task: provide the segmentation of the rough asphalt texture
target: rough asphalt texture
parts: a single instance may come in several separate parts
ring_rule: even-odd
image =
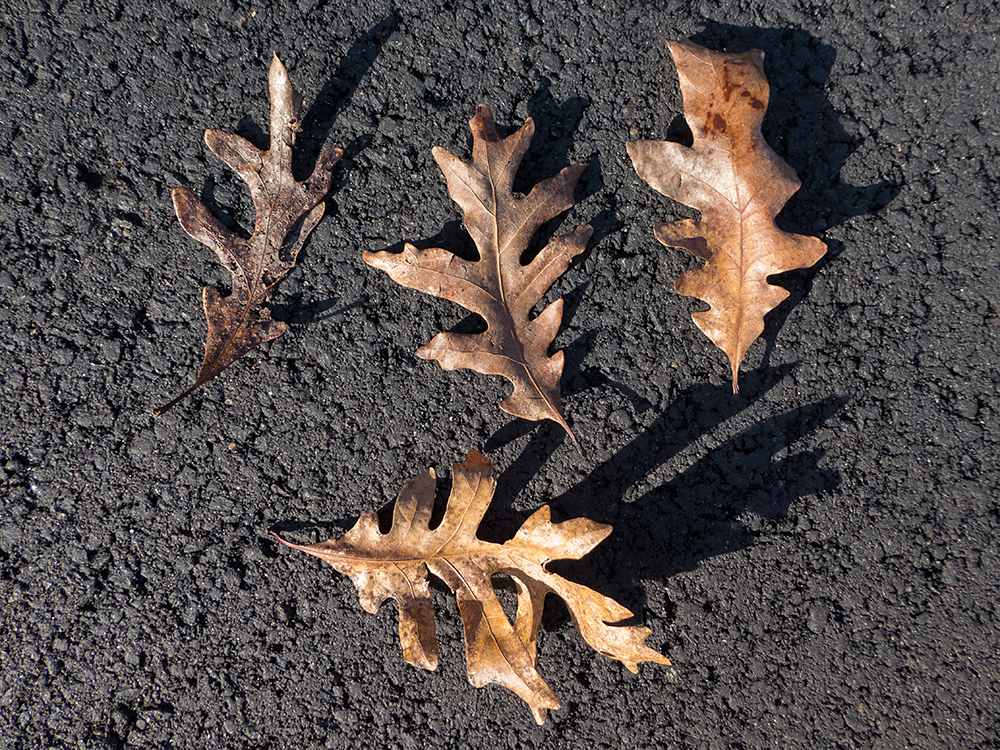
[[[6,0],[0,24],[0,305],[2,468],[0,527],[0,748],[543,748],[993,748],[1000,747],[998,433],[1000,158],[998,15],[989,3],[780,0],[773,2],[350,2],[139,2]],[[540,641],[540,670],[565,703],[542,728],[510,691],[467,684],[458,608],[442,585],[434,588],[443,663],[428,674],[401,661],[394,605],[366,615],[349,581],[315,559],[277,546],[263,534],[270,526],[301,542],[341,533],[365,508],[386,506],[405,480],[434,465],[447,488],[451,464],[473,447],[489,452],[501,481],[481,536],[504,541],[537,506],[551,502],[556,520],[584,514],[616,529],[588,559],[553,567],[630,607],[675,668],[643,665],[638,676],[586,647],[559,602],[549,600]],[[576,160],[589,162],[573,209],[549,226],[549,234],[590,221],[596,237],[546,298],[566,297],[564,411],[588,453],[582,459],[556,425],[519,423],[494,407],[509,390],[505,382],[419,360],[413,352],[438,331],[469,324],[460,307],[399,287],[360,261],[363,249],[401,248],[403,239],[462,249],[469,241],[429,150],[436,144],[468,157],[468,120],[479,101],[491,104],[503,134],[533,116],[538,131],[519,175],[522,190]],[[764,134],[805,183],[780,217],[784,228],[820,235],[831,248],[818,267],[782,279],[791,291],[744,362],[741,396],[731,395],[727,362],[689,319],[701,303],[672,293],[673,279],[695,259],[655,242],[652,224],[693,214],[643,185],[626,159],[626,140],[684,135],[675,73],[663,38],[686,37],[716,49],[762,48],[773,94]],[[186,184],[240,228],[253,226],[246,188],[202,144],[206,127],[233,130],[267,146],[266,74],[275,49],[306,99],[299,177],[323,147],[345,147],[324,218],[274,303],[291,328],[159,420],[149,412],[194,380],[204,344],[201,287],[228,281],[209,250],[184,235],[172,212],[170,189]]]

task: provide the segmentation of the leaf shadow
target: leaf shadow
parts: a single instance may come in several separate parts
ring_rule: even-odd
[[[367,293],[363,293],[354,301],[335,309],[339,299],[335,297],[313,302],[303,302],[304,295],[300,293],[294,293],[287,298],[287,302],[280,304],[271,304],[270,308],[274,319],[295,326],[313,325],[344,314],[356,308],[365,306],[370,298]]]
[[[243,222],[237,219],[244,211],[239,210],[236,205],[220,203],[218,197],[218,181],[215,174],[209,173],[204,179],[200,197],[203,203],[216,218],[228,229],[241,239],[246,240],[250,238],[251,234],[245,227]],[[247,193],[245,209],[251,210],[252,204]],[[237,180],[235,173],[230,173],[232,179]],[[225,282],[229,283],[228,274],[224,274],[228,277]],[[244,191],[245,185],[240,183]]]
[[[654,474],[660,466],[724,423],[739,415],[751,402],[741,396],[721,395],[719,386],[699,384],[681,392],[647,429],[592,470],[575,487],[548,501],[557,520],[583,516],[615,527],[611,537],[581,561],[553,563],[553,570],[565,569],[568,578],[595,581],[607,593],[638,613],[635,605],[644,605],[640,582],[649,579],[666,579],[682,571],[694,569],[700,561],[749,546],[755,536],[744,521],[748,514],[772,520],[781,518],[798,497],[837,485],[837,476],[817,466],[822,453],[796,453],[772,461],[773,456],[821,426],[847,402],[843,398],[831,398],[755,423],[704,455],[677,476],[646,491],[639,499],[628,503],[621,502],[631,488]],[[555,451],[556,443],[540,433],[498,477],[498,501],[491,508],[490,517],[517,526],[512,504]],[[760,378],[764,393],[793,371],[795,365],[782,365]],[[664,524],[666,509],[672,512],[669,526]]]
[[[647,607],[642,581],[669,579],[679,573],[696,569],[701,561],[750,547],[764,527],[784,524],[791,505],[799,498],[838,486],[839,473],[820,467],[823,450],[789,453],[789,446],[822,426],[848,402],[846,398],[832,397],[756,422],[703,455],[677,475],[649,489],[633,502],[621,503],[627,491],[692,442],[704,430],[684,429],[679,407],[700,409],[703,385],[682,393],[667,414],[600,466],[577,485],[550,503],[559,518],[585,516],[614,526],[611,537],[580,562],[555,564],[553,570],[565,567],[568,578],[591,580],[638,615]],[[741,411],[739,406],[717,412],[710,421],[717,425]]]
[[[405,244],[410,244],[421,250],[433,248],[443,248],[463,259],[472,262],[479,260],[479,255],[472,239],[461,220],[454,219],[446,222],[435,235],[421,240],[400,240],[382,249],[394,253],[399,253],[403,251]]]
[[[686,443],[667,444],[667,431],[672,428],[674,421],[669,410],[663,412],[651,425],[613,457],[588,473],[588,478],[593,477],[588,487],[605,477],[605,483],[614,470],[614,461],[627,456],[630,466],[621,468],[622,473],[631,470],[639,473],[634,476],[629,472],[615,479],[621,484],[620,496],[635,482],[683,448]],[[533,440],[501,475],[498,483],[509,497],[518,497],[556,449],[555,445],[537,445],[537,440]],[[722,401],[719,411],[698,412],[704,431],[708,431],[747,406],[747,399],[737,397]],[[714,390],[713,386],[704,383],[689,390],[689,394],[695,393],[706,396]],[[682,393],[675,402],[675,408],[680,408],[678,404],[689,403],[693,395],[686,397]],[[645,460],[636,464],[636,444],[645,453]],[[602,373],[598,373],[593,384],[587,387],[595,387],[601,384]],[[652,450],[651,445],[661,445],[672,450]],[[713,394],[713,401],[717,401],[717,394]]]
[[[544,77],[526,104],[528,115],[535,122],[535,135],[523,166],[515,177],[514,190],[526,192],[537,183],[552,176],[570,164],[569,152],[574,142],[576,132],[585,110],[590,104],[589,99],[579,96],[570,97],[559,104],[551,94],[551,81]]]
[[[316,97],[313,105],[302,119],[301,138],[293,158],[293,173],[301,175],[310,172],[333,126],[334,121],[349,104],[361,81],[373,65],[386,41],[399,26],[399,18],[393,11],[357,39],[341,59],[337,69],[328,80]],[[361,136],[355,142],[366,140]],[[345,157],[351,155],[345,148]]]
[[[515,193],[527,194],[537,184],[554,176],[570,165],[569,152],[573,145],[575,133],[590,100],[575,95],[558,104],[551,94],[551,81],[544,77],[527,103],[527,110],[535,125],[535,132],[531,145],[515,177],[513,188]],[[522,255],[521,264],[530,263],[541,249],[546,246],[561,229],[568,233],[573,227],[563,227],[566,217],[564,212],[540,226]],[[599,164],[589,163],[588,167],[579,180],[574,191],[575,205],[599,189],[602,183]],[[588,244],[588,252],[598,241],[592,237]],[[582,257],[574,260],[574,264],[582,261]],[[596,179],[597,187],[592,187]]]
[[[372,143],[374,137],[371,133],[366,133],[351,140],[347,145],[343,146],[343,153],[334,170],[330,189],[324,199],[327,209],[327,215],[335,214],[335,202],[334,197],[347,183],[347,176],[351,173],[359,154]]]
[[[591,217],[586,217],[582,219],[593,228],[594,232],[588,243],[588,252],[579,258],[578,262],[584,262],[589,256],[609,234],[620,229],[616,211],[617,203],[613,196],[608,196],[608,200],[604,201],[609,206]],[[589,162],[590,167],[584,174],[585,178],[591,171],[598,173],[587,184],[584,197],[594,194],[603,188],[602,168],[600,158],[595,154]]]
[[[327,80],[308,112],[302,117],[299,137],[292,155],[292,170],[297,179],[308,179],[337,118],[349,105],[362,80],[371,68],[388,39],[398,28],[399,20],[395,12],[391,12],[357,39],[341,59],[337,69]],[[323,200],[329,216],[336,212],[334,195],[346,185],[347,177],[360,153],[372,143],[374,136],[370,133],[363,133],[343,146],[343,154],[334,171],[330,188]],[[285,314],[291,319],[298,317],[299,311],[286,304],[288,310]],[[299,265],[307,258],[308,245],[300,251]]]

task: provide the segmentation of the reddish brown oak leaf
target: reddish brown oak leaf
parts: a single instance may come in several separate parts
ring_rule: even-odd
[[[292,177],[292,149],[299,126],[302,97],[293,88],[284,66],[275,54],[269,72],[271,145],[263,152],[241,136],[216,130],[207,130],[204,138],[209,148],[247,183],[256,210],[255,227],[250,239],[243,239],[226,228],[187,188],[179,187],[173,191],[173,201],[179,222],[190,236],[214,250],[220,263],[231,273],[231,293],[225,296],[209,285],[203,289],[203,304],[208,326],[204,359],[195,383],[172,401],[154,410],[154,416],[162,414],[259,344],[280,337],[286,330],[286,324],[272,319],[268,305],[278,284],[294,266],[301,247],[324,214],[323,199],[329,189],[333,168],[343,151],[334,147],[320,156],[311,177],[300,183]]]
[[[767,276],[814,265],[826,252],[826,245],[817,238],[783,232],[773,220],[801,184],[795,172],[766,143],[759,129],[768,105],[769,89],[763,70],[763,53],[756,49],[737,55],[714,52],[685,40],[667,42],[677,68],[686,119],[693,135],[692,148],[665,141],[637,141],[626,144],[638,175],[660,193],[700,211],[702,219],[656,224],[655,235],[663,245],[685,248],[706,264],[681,274],[674,283],[677,294],[696,297],[710,304],[709,310],[692,314],[697,325],[730,359],[734,392],[738,392],[738,369],[750,345],[764,330],[763,316],[786,298],[790,292],[767,282]]]
[[[469,452],[464,463],[454,463],[451,493],[443,519],[432,531],[429,527],[434,503],[436,476],[432,468],[405,483],[396,500],[390,532],[381,534],[376,513],[368,510],[351,530],[339,538],[312,545],[295,545],[270,532],[281,543],[323,559],[354,582],[363,608],[373,614],[389,598],[395,599],[399,609],[399,636],[406,662],[427,670],[436,669],[438,658],[433,609],[428,583],[428,573],[444,581],[455,594],[463,623],[469,681],[477,688],[493,682],[509,688],[528,703],[538,724],[544,723],[548,709],[558,708],[561,702],[537,670],[537,641],[545,595],[553,592],[564,600],[577,628],[588,644],[604,655],[622,662],[631,672],[638,672],[638,662],[649,661],[670,665],[668,658],[643,644],[651,631],[646,627],[612,625],[633,616],[624,606],[586,587],[549,572],[544,565],[553,560],[581,558],[611,533],[612,528],[581,517],[553,525],[547,505],[527,519],[512,539],[501,545],[477,539],[478,527],[492,500],[495,485],[489,460],[477,451]],[[495,592],[491,577],[499,572],[512,577],[517,591],[517,610],[513,625],[508,619]]]
[[[416,353],[423,359],[436,359],[444,370],[466,368],[507,378],[513,385],[513,392],[499,407],[512,415],[534,421],[549,419],[563,427],[577,446],[577,440],[562,415],[559,382],[564,364],[563,352],[547,353],[561,323],[563,299],[552,302],[534,320],[529,318],[532,308],[557,278],[567,269],[573,257],[583,252],[593,231],[588,224],[565,236],[555,238],[525,266],[519,260],[539,226],[573,206],[573,190],[587,164],[572,165],[534,187],[524,199],[515,199],[511,191],[515,175],[535,130],[530,117],[519,131],[503,139],[498,136],[490,108],[482,103],[470,122],[474,142],[472,163],[463,162],[439,146],[431,152],[446,177],[449,193],[464,211],[464,223],[480,253],[479,261],[468,261],[442,248],[420,250],[408,243],[402,253],[364,252],[364,262],[387,273],[399,284],[458,303],[487,320],[487,330],[480,334],[439,333]]]

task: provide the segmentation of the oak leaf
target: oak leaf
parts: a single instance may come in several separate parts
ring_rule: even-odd
[[[214,250],[220,263],[231,273],[231,293],[224,296],[212,286],[203,288],[203,304],[208,326],[204,359],[195,383],[175,399],[153,411],[158,417],[259,344],[280,337],[286,330],[286,323],[273,320],[268,306],[277,285],[293,269],[300,249],[325,212],[323,200],[330,187],[333,167],[343,154],[339,147],[321,154],[311,176],[303,182],[295,181],[292,174],[292,148],[300,125],[301,95],[293,89],[285,68],[275,53],[269,71],[271,145],[263,152],[241,136],[216,130],[207,130],[204,138],[209,148],[247,183],[255,208],[255,230],[247,240],[228,230],[185,186],[174,189],[172,197],[178,219],[187,234]]]
[[[520,259],[539,226],[573,206],[573,190],[587,164],[572,165],[534,187],[524,199],[515,199],[511,191],[515,175],[535,129],[531,118],[515,133],[501,140],[488,105],[480,104],[470,122],[474,142],[472,163],[463,162],[439,146],[431,151],[446,178],[449,192],[465,213],[464,223],[480,253],[479,261],[468,261],[442,248],[419,250],[407,242],[402,253],[364,252],[364,262],[387,273],[398,283],[457,303],[485,318],[488,330],[479,334],[439,333],[416,353],[423,359],[436,359],[444,370],[467,368],[485,374],[501,375],[513,383],[513,392],[499,407],[514,416],[536,421],[550,418],[564,428],[576,445],[580,446],[562,414],[559,384],[565,359],[561,350],[550,356],[547,351],[561,324],[563,299],[552,302],[533,320],[528,315],[552,283],[567,269],[572,258],[583,252],[593,231],[588,224],[551,241],[525,266]]]
[[[755,49],[739,55],[715,52],[685,40],[667,42],[679,75],[685,117],[693,135],[692,147],[665,141],[637,141],[626,144],[638,175],[660,193],[701,211],[701,219],[656,224],[655,237],[664,245],[684,248],[707,263],[680,275],[674,284],[677,294],[696,297],[710,304],[709,310],[692,314],[697,325],[730,359],[734,392],[738,392],[738,369],[749,346],[764,329],[763,317],[788,296],[788,290],[767,283],[767,276],[814,265],[826,252],[826,245],[817,238],[783,232],[773,220],[801,184],[794,170],[769,147],[761,133],[761,124],[768,105],[769,89],[763,70],[763,52]]]
[[[389,598],[396,599],[399,610],[399,635],[405,661],[423,669],[436,669],[438,657],[433,608],[428,585],[428,572],[445,582],[455,594],[463,622],[469,680],[477,688],[493,682],[509,688],[528,703],[538,724],[544,723],[548,710],[560,707],[559,699],[537,671],[537,644],[544,598],[549,592],[561,596],[585,641],[602,654],[620,661],[632,672],[638,672],[638,662],[649,661],[670,665],[668,658],[643,644],[651,631],[645,627],[609,625],[633,617],[628,609],[593,590],[547,571],[544,565],[553,560],[581,558],[611,533],[611,527],[581,517],[553,525],[547,505],[527,519],[513,538],[502,545],[477,539],[477,530],[495,490],[489,459],[471,450],[463,463],[454,463],[452,489],[442,521],[432,531],[429,526],[434,503],[436,476],[432,468],[405,483],[396,500],[390,532],[381,534],[376,513],[368,510],[351,530],[339,538],[312,545],[295,545],[270,532],[281,543],[321,558],[354,581],[363,609],[372,614]],[[493,588],[491,575],[504,572],[514,580],[517,591],[517,612],[512,626]]]

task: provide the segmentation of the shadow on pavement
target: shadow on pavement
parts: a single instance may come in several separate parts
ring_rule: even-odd
[[[838,474],[818,467],[822,452],[788,454],[788,447],[821,426],[845,404],[845,398],[830,398],[754,424],[700,458],[680,474],[668,479],[628,504],[621,502],[631,488],[653,474],[658,468],[697,440],[744,410],[751,403],[741,396],[719,399],[719,387],[701,383],[679,394],[672,404],[641,434],[591,471],[576,486],[550,501],[555,521],[581,516],[614,526],[613,535],[582,561],[554,564],[553,570],[563,570],[574,580],[609,581],[601,590],[635,611],[642,598],[639,584],[646,579],[662,580],[696,567],[700,561],[749,546],[764,523],[781,519],[797,498],[837,486]],[[519,495],[560,444],[541,429],[538,436],[498,478],[499,509]],[[764,392],[794,369],[786,365],[761,376]],[[655,550],[655,556],[636,556],[635,549]],[[544,429],[559,430],[555,424]]]

